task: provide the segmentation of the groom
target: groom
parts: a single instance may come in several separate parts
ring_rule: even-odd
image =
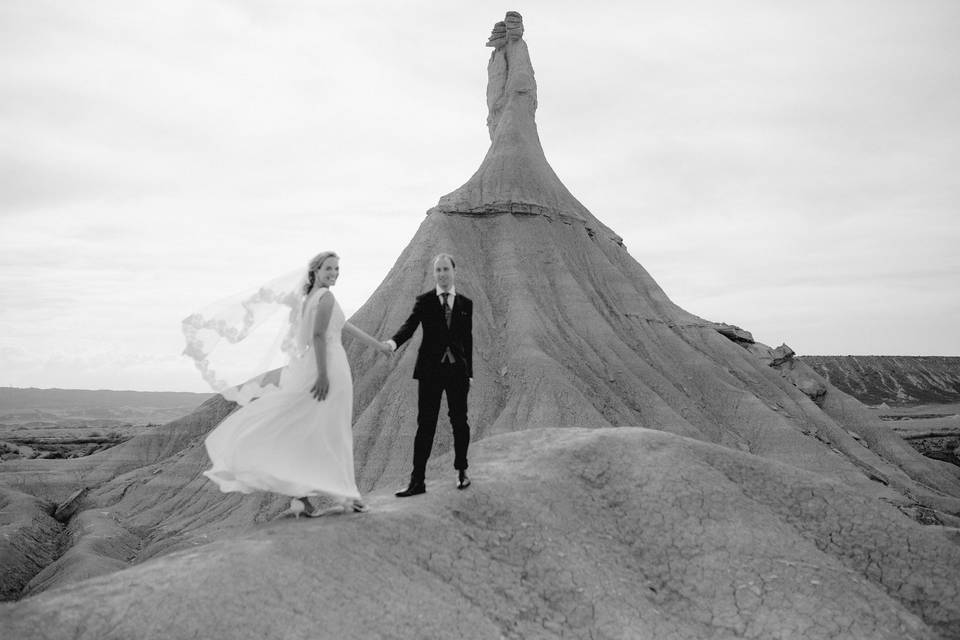
[[[432,263],[436,288],[417,296],[411,315],[387,344],[394,350],[411,338],[419,324],[423,329],[423,336],[416,362],[413,377],[418,380],[418,426],[414,443],[413,470],[408,488],[396,493],[396,497],[408,497],[425,493],[425,468],[432,448],[442,396],[445,392],[453,432],[455,457],[454,466],[458,473],[457,489],[466,489],[469,485],[467,455],[470,433],[467,417],[467,400],[472,374],[472,301],[465,296],[456,292],[455,285],[456,268],[453,257],[447,254],[438,254]]]

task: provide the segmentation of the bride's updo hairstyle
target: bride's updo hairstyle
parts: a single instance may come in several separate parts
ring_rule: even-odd
[[[326,251],[317,255],[309,262],[306,282],[304,286],[303,293],[305,295],[309,295],[313,290],[315,283],[315,271],[319,269],[328,258],[334,257],[339,258],[339,257],[334,251]]]

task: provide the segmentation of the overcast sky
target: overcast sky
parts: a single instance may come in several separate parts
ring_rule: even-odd
[[[283,2],[3,0],[0,4],[0,386],[206,391],[182,350],[181,319],[195,309],[299,266],[321,249],[334,248],[343,256],[337,295],[349,315],[375,290],[439,197],[462,185],[479,166],[488,145],[485,96],[488,31],[510,9],[521,11],[538,84],[538,127],[547,158],[573,195],[614,231],[675,302],[703,318],[742,326],[771,347],[785,342],[800,354],[960,355],[960,2],[945,0],[622,2],[452,2],[448,0]]]

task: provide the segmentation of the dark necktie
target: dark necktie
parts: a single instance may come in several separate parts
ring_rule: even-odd
[[[441,292],[442,304],[446,323],[449,328],[451,322],[452,310],[448,302],[449,292]]]
[[[447,327],[449,328],[451,322],[452,310],[448,302],[449,292],[442,292],[441,294],[442,302],[442,306]],[[449,347],[447,347],[441,360],[444,363],[452,363],[456,361]]]

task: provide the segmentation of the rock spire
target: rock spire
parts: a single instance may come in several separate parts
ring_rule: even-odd
[[[496,23],[486,45],[493,48],[488,64],[488,81],[486,94],[488,110],[487,123],[491,144],[478,170],[462,187],[440,198],[439,202],[429,213],[438,212],[482,215],[507,213],[535,215],[578,221],[594,228],[601,226],[597,220],[566,188],[547,161],[539,137],[535,119],[537,104],[537,85],[526,42],[522,38],[524,30],[521,14],[510,10],[503,21]],[[604,226],[607,235],[614,236]]]

